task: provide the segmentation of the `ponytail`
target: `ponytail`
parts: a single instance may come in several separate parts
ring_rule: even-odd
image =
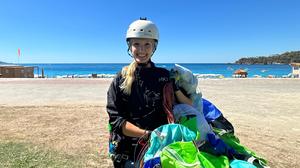
[[[135,78],[135,74],[134,73],[136,69],[137,65],[136,61],[134,61],[128,66],[123,67],[122,72],[121,71],[122,76],[125,80],[123,82],[120,87],[124,92],[125,93],[129,95],[131,94],[131,90],[132,84]]]

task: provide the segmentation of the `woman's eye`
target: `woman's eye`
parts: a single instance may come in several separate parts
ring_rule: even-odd
[[[139,43],[133,43],[133,46],[139,46]]]

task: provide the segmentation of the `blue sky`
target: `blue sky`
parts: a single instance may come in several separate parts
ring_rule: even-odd
[[[146,17],[156,23],[160,31],[160,39],[158,48],[152,60],[158,63],[228,63],[247,56],[264,56],[291,51],[300,50],[300,0],[294,0],[184,0],[164,0],[139,1],[134,0],[14,0],[0,0],[0,61],[18,63],[17,49],[21,49],[20,63],[126,63],[132,60],[127,54],[127,47],[125,41],[125,35],[129,24],[140,17]]]

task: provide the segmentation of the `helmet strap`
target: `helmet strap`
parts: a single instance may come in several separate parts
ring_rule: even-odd
[[[133,58],[133,56],[130,50],[130,46],[128,46],[127,52],[129,56]]]
[[[145,67],[151,62],[151,59],[150,59],[145,63],[138,63],[138,66]]]

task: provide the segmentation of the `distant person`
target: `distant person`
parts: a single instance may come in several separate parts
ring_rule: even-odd
[[[107,111],[109,116],[110,136],[109,152],[113,161],[114,167],[134,167],[133,161],[136,159],[141,150],[137,143],[140,138],[148,138],[151,131],[160,126],[168,123],[167,117],[163,107],[163,88],[168,82],[173,81],[174,94],[179,102],[191,104],[191,100],[184,96],[183,94],[170,76],[170,72],[163,68],[156,67],[151,58],[156,50],[159,39],[159,35],[158,30],[155,24],[145,18],[142,18],[131,23],[127,31],[126,40],[128,47],[128,53],[134,60],[127,66],[123,67],[122,71],[118,73],[110,85],[107,96]]]

